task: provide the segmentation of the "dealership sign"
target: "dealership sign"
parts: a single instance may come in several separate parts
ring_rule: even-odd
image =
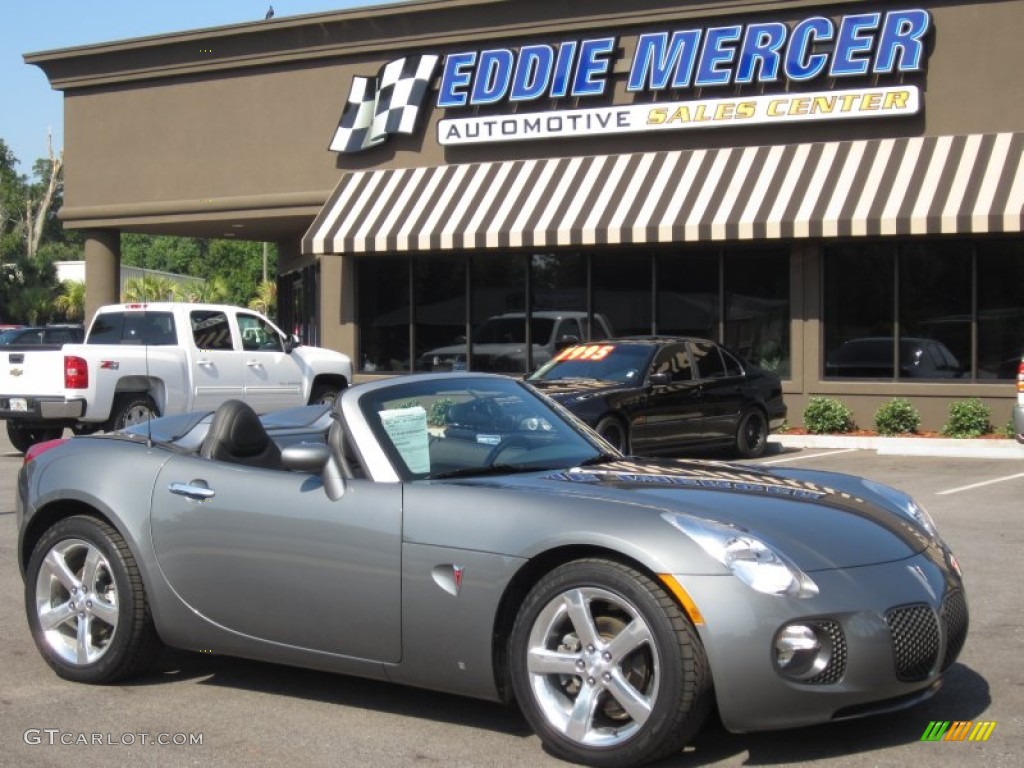
[[[921,106],[919,89],[915,85],[865,86],[869,79],[922,71],[932,19],[924,9],[848,14],[835,20],[817,15],[789,25],[774,21],[646,33],[638,36],[635,50],[620,71],[627,71],[626,91],[642,97],[642,103],[594,107],[578,106],[589,99],[607,100],[620,51],[615,36],[524,46],[517,50],[497,48],[448,54],[442,63],[436,105],[447,112],[438,125],[438,142],[447,145],[725,126],[908,115],[917,113]],[[356,78],[331,149],[353,152],[381,142],[391,133],[411,133],[440,56],[411,56],[387,64],[376,79]],[[741,89],[746,86],[763,91],[751,96],[722,96],[712,93],[717,88]],[[530,109],[531,103],[572,100],[573,109]],[[459,117],[459,110],[499,109],[504,105],[510,113]],[[811,84],[828,79],[837,87],[813,90]],[[676,97],[694,91],[694,97],[662,100],[666,94]]]

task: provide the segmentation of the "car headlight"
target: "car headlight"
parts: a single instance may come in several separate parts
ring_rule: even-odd
[[[818,587],[801,569],[767,544],[744,529],[719,523],[672,513],[663,513],[662,518],[694,541],[711,557],[725,566],[738,578],[754,590],[765,594],[810,597],[818,594]]]
[[[894,488],[865,479],[864,484],[872,490],[891,501],[896,510],[903,516],[911,520],[929,536],[934,539],[940,538],[935,522],[925,508],[919,504],[907,494]]]

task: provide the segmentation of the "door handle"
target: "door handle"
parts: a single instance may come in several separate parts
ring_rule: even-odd
[[[215,496],[215,491],[207,486],[204,481],[192,481],[192,483],[173,482],[168,486],[168,490],[172,493],[186,497],[200,502],[211,499]]]
[[[251,368],[259,368],[263,367],[261,362],[254,360],[246,361],[246,365]]]
[[[212,361],[204,359],[197,360],[197,365],[204,367],[210,367],[214,365]]]

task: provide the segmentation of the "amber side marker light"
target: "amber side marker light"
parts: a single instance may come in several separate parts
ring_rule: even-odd
[[[663,582],[682,607],[694,625],[699,626],[705,624],[703,616],[690,596],[678,581],[670,574],[658,574],[659,579]]]
[[[25,452],[23,460],[23,466],[27,464],[49,450],[58,446],[70,440],[72,438],[59,438],[34,444]]]

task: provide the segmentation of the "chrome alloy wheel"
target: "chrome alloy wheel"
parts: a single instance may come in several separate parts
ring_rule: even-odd
[[[81,539],[66,539],[55,544],[47,553],[37,575],[35,590],[35,604],[38,621],[47,645],[58,656],[67,663],[80,666],[94,663],[105,654],[115,634],[119,619],[119,605],[117,589],[110,564],[105,556],[92,544]]]
[[[536,703],[548,724],[573,742],[590,747],[611,747],[627,741],[640,729],[651,715],[661,679],[657,646],[650,628],[635,606],[618,594],[591,586],[566,590],[547,603],[537,616],[530,630],[526,667]]]

